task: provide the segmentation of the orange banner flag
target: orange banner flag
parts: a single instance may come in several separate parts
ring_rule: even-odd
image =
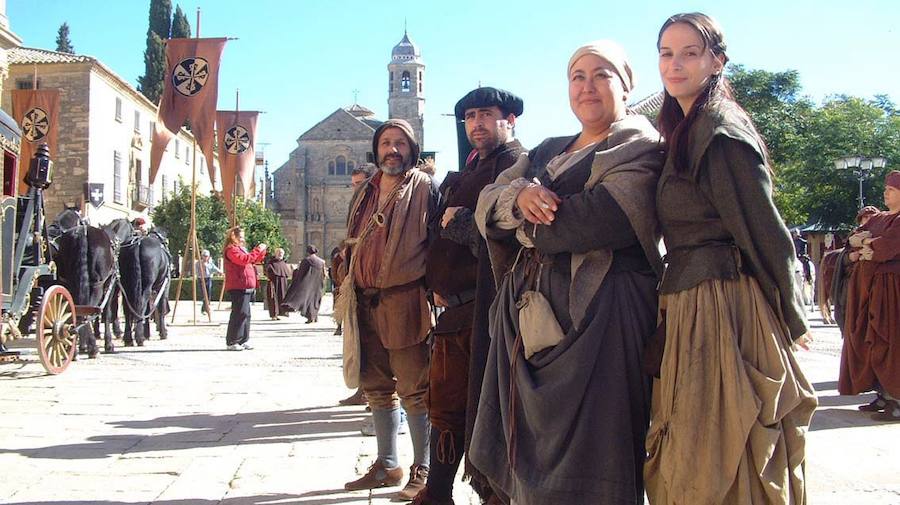
[[[48,143],[51,159],[55,159],[59,154],[57,150],[59,104],[60,100],[58,89],[13,89],[12,94],[13,117],[22,129],[22,138],[19,168],[18,194],[22,195],[27,192],[28,187],[23,181],[34,153],[41,144]]]
[[[190,122],[191,130],[201,151],[206,158],[211,182],[215,181],[214,158],[214,125],[218,91],[218,76],[220,60],[227,38],[179,38],[167,40],[166,49],[167,71],[151,148],[150,182],[154,181],[167,145],[186,121]]]
[[[255,150],[256,128],[259,111],[217,111],[217,135],[220,167],[222,180],[223,198],[229,213],[233,211],[233,196],[240,196],[246,198],[253,196],[255,164]]]

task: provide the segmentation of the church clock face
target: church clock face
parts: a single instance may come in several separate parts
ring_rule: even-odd
[[[22,127],[24,133],[24,137],[30,142],[36,142],[45,138],[49,131],[49,117],[43,109],[35,107],[27,111],[23,116]]]
[[[173,71],[172,80],[175,90],[185,96],[190,97],[199,93],[205,85],[209,77],[209,66],[207,60],[197,57],[195,58],[187,58],[178,63]]]
[[[225,132],[224,138],[224,142],[226,150],[229,154],[240,154],[248,150],[251,144],[251,138],[249,132],[243,127],[239,125],[234,125]]]

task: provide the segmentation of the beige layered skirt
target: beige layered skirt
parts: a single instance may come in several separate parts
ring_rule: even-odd
[[[814,390],[800,369],[792,352],[789,338],[754,278],[742,275],[738,280],[708,280],[693,288],[661,297],[660,306],[667,309],[667,340],[659,380],[654,382],[651,424],[647,439],[648,459],[644,467],[646,490],[651,504],[694,505],[738,504],[806,504],[804,468],[805,464],[805,435],[817,403]]]

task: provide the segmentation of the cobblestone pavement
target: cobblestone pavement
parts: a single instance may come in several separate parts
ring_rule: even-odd
[[[341,380],[341,338],[334,336],[327,296],[319,322],[307,326],[299,316],[272,322],[257,303],[254,307],[251,342],[256,349],[240,352],[226,352],[223,337],[227,311],[214,311],[215,325],[186,325],[190,307],[180,303],[177,322],[166,341],[153,340],[138,349],[119,346],[117,354],[79,360],[60,376],[45,376],[33,350],[33,339],[14,343],[23,350],[22,360],[0,366],[0,503],[35,504],[181,505],[248,504],[353,504],[388,503],[398,488],[352,493],[343,491],[343,483],[363,473],[375,457],[375,440],[358,432],[367,415],[362,407],[338,407],[335,401],[349,395]],[[807,468],[811,504],[900,504],[900,474],[898,467],[900,424],[880,424],[855,410],[872,396],[842,397],[835,392],[841,340],[835,328],[817,324],[817,339],[811,352],[800,352],[800,359],[819,392],[821,404],[808,437]],[[457,504],[477,504],[467,485],[457,484]],[[401,463],[411,464],[409,436],[401,436]]]

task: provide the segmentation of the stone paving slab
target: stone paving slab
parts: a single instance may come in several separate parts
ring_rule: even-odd
[[[35,504],[174,505],[387,504],[399,488],[350,493],[343,490],[343,483],[365,472],[377,452],[374,437],[363,437],[358,430],[368,415],[362,407],[340,407],[335,401],[350,394],[341,382],[341,339],[333,335],[328,297],[318,324],[304,325],[300,316],[271,322],[259,304],[253,306],[252,351],[232,352],[224,351],[225,310],[214,311],[215,325],[189,325],[190,305],[181,302],[168,341],[151,340],[143,347],[126,348],[117,340],[118,353],[77,361],[61,376],[45,376],[28,339],[15,343],[25,351],[20,361],[0,365],[0,503]],[[900,424],[877,423],[855,409],[872,396],[843,397],[835,391],[841,342],[836,328],[818,324],[813,350],[797,356],[819,392],[821,402],[808,437],[807,470],[810,504],[900,504]],[[478,503],[467,484],[457,483],[455,500],[459,504]],[[400,436],[401,464],[407,467],[412,457],[409,436]]]

